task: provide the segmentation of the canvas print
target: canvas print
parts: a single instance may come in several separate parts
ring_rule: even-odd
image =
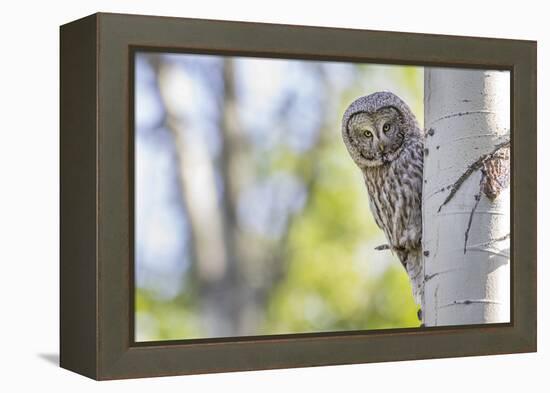
[[[133,135],[134,139],[134,335],[137,342],[371,330],[510,322],[510,75],[509,71],[390,65],[328,61],[137,51],[134,57]]]

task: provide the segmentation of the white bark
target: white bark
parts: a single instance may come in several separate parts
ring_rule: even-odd
[[[498,145],[510,140],[510,74],[506,71],[469,70],[449,68],[425,68],[425,110],[426,150],[424,166],[423,205],[424,293],[422,301],[423,321],[426,326],[435,326],[510,322],[510,265],[509,261],[510,239],[510,191],[508,187],[493,201],[480,192],[481,170],[477,169],[462,183],[458,185],[457,192],[445,203],[455,182],[483,155],[493,152]]]

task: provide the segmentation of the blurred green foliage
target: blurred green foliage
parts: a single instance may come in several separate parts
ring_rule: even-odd
[[[411,295],[407,275],[394,257],[381,274],[371,274],[372,261],[362,260],[361,250],[367,248],[366,254],[374,258],[387,259],[386,252],[371,251],[375,245],[371,239],[383,240],[378,229],[371,218],[366,193],[361,174],[349,159],[342,143],[331,139],[321,151],[319,163],[319,176],[311,191],[311,200],[305,210],[295,221],[290,229],[288,244],[287,273],[285,279],[274,289],[268,305],[267,317],[262,329],[264,334],[387,328],[418,326],[416,307]]]
[[[190,337],[195,337],[200,336],[201,329],[199,321],[193,305],[193,297],[191,292],[185,291],[170,299],[165,299],[159,296],[153,291],[143,288],[137,287],[135,296],[136,324],[139,328],[136,331],[136,337],[137,341],[148,340],[172,340]]]
[[[340,115],[355,97],[379,90],[392,90],[405,99],[417,115],[421,126],[423,118],[423,68],[409,67],[359,65],[357,69],[361,80],[370,82],[354,85],[342,92],[338,106],[338,115],[327,125],[330,129],[322,143],[318,146],[314,156],[303,156],[281,145],[254,163],[261,177],[280,171],[294,173],[303,178],[315,176],[309,187],[307,200],[302,211],[291,220],[286,234],[282,261],[284,274],[267,295],[256,334],[272,334],[397,328],[418,326],[417,312],[406,273],[396,258],[388,251],[375,251],[374,247],[386,242],[382,232],[375,224],[368,206],[368,198],[361,173],[349,157],[340,136]],[[177,296],[167,297],[147,286],[136,286],[136,340],[162,340],[204,337],[206,331],[199,306],[198,294],[191,275],[187,274]]]

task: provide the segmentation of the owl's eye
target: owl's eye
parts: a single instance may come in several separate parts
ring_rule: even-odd
[[[363,135],[368,138],[371,138],[372,136],[372,132],[368,130],[364,131]]]
[[[389,123],[385,123],[383,126],[383,132],[388,132],[390,129],[390,125]]]

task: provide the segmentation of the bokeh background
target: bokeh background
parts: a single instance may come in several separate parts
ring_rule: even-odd
[[[382,90],[392,91],[408,102],[422,125],[423,121],[423,68],[419,67],[199,55],[138,52],[135,61],[135,337],[139,341],[392,328],[419,326],[408,279],[398,260],[388,251],[375,251],[374,247],[387,242],[371,216],[361,173],[349,157],[340,136],[340,120],[345,109],[356,97]]]

